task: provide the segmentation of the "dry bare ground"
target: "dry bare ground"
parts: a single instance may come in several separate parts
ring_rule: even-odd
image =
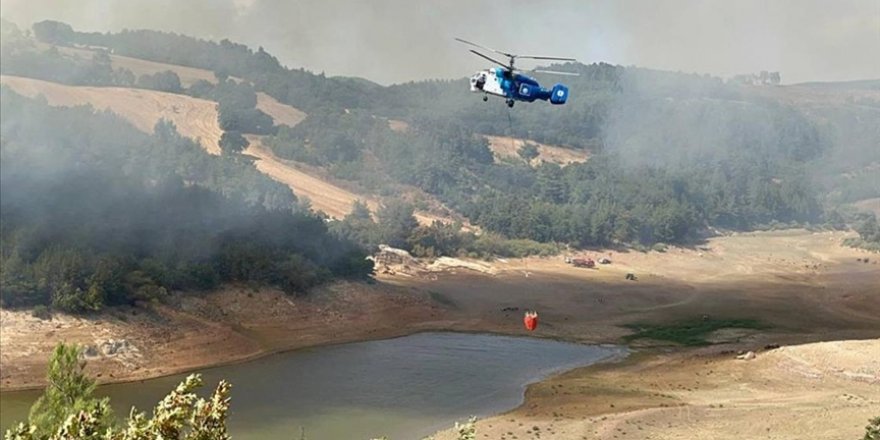
[[[518,153],[519,149],[523,147],[527,141],[538,146],[538,156],[531,161],[531,165],[535,166],[543,162],[553,163],[563,165],[586,162],[589,157],[588,153],[584,150],[577,150],[544,144],[532,141],[502,136],[491,136],[487,135],[486,138],[489,142],[489,147],[493,153],[496,161],[511,158],[517,160],[523,160]]]
[[[629,332],[619,325],[638,322],[666,323],[702,317],[755,319],[770,326],[767,330],[719,331],[710,338],[721,345],[695,350],[672,349],[668,344],[646,341],[626,362],[573,371],[529,387],[524,405],[508,413],[479,422],[478,437],[562,439],[599,438],[640,439],[832,439],[857,438],[870,416],[877,416],[880,402],[880,268],[874,261],[876,254],[839,246],[848,233],[794,230],[743,234],[712,239],[695,249],[671,248],[667,253],[610,252],[613,263],[595,270],[572,268],[557,258],[516,260],[495,263],[505,269],[494,277],[467,272],[430,281],[431,290],[457,306],[464,325],[515,332],[521,324],[519,312],[507,313],[502,308],[537,309],[542,316],[537,335],[581,341],[610,342]],[[748,362],[734,359],[738,350],[758,350],[758,358]],[[609,255],[608,250],[583,253],[594,258]],[[780,350],[762,351],[768,344],[783,344]],[[398,278],[395,284],[413,285],[412,278]],[[636,273],[638,281],[624,281],[625,273]],[[437,440],[451,437],[446,431]]]
[[[338,283],[321,289],[306,298],[294,298],[272,289],[253,290],[245,287],[231,286],[207,295],[174,295],[171,306],[162,305],[139,308],[115,308],[96,317],[83,318],[57,314],[50,320],[40,320],[23,311],[0,310],[0,389],[5,391],[44,385],[46,363],[53,346],[61,341],[98,346],[110,340],[126,340],[129,348],[112,355],[101,354],[89,360],[88,369],[103,383],[136,380],[190,370],[208,365],[243,361],[276,351],[331,343],[393,337],[416,331],[442,313],[426,296],[387,286],[372,286],[355,283]]]
[[[877,415],[880,407],[880,339],[812,343],[759,352],[756,358],[750,361],[736,360],[733,354],[701,350],[669,354],[636,355],[620,364],[603,365],[569,372],[529,387],[524,405],[514,411],[478,422],[478,438],[561,439],[656,439],[679,440],[705,439],[730,440],[753,439],[860,439],[868,419]],[[456,438],[446,431],[437,440]]]
[[[1,75],[0,82],[18,93],[29,97],[44,96],[51,106],[69,106],[90,105],[97,109],[111,111],[131,122],[136,128],[152,134],[155,124],[161,119],[172,121],[182,135],[195,139],[211,154],[221,154],[218,143],[222,133],[218,121],[216,103],[187,96],[150,90],[114,87],[95,87],[71,86],[29,78]]]
[[[409,124],[404,121],[389,119],[388,122],[389,128],[393,131],[400,133],[403,133],[409,130]]]
[[[243,359],[260,353],[259,345],[228,328],[162,307],[157,307],[155,311],[140,309],[117,309],[93,318],[82,318],[56,314],[52,320],[42,320],[32,317],[29,312],[0,310],[0,330],[2,334],[0,341],[0,378],[3,390],[33,387],[43,384],[47,359],[54,345],[60,342],[99,346],[112,340],[125,340],[129,346],[125,351],[89,360],[89,369],[100,382],[114,382],[162,375],[203,366],[203,359],[213,358],[219,360],[216,353],[226,353],[221,358],[225,360]]]
[[[287,125],[291,127],[295,126],[304,120],[308,116],[305,112],[288,105],[281,103],[274,98],[262,92],[257,92],[257,108],[272,117],[276,125]]]

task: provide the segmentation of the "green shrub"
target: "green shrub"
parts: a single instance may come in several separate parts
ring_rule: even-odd
[[[528,162],[535,158],[539,156],[539,151],[537,145],[530,142],[526,142],[522,147],[517,150],[517,153],[520,157]]]
[[[541,243],[533,240],[525,239],[508,239],[496,234],[486,233],[476,237],[474,241],[470,243],[466,250],[470,255],[474,253],[484,258],[494,256],[513,258],[520,258],[530,256],[549,256],[558,254],[561,250],[560,245],[553,243]]]
[[[48,307],[41,304],[36,306],[32,310],[31,315],[36,318],[43,320],[51,320],[52,316],[50,311]]]

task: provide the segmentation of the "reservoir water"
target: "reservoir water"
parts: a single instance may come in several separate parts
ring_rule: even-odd
[[[302,428],[308,440],[365,439],[386,435],[393,440],[418,439],[473,415],[484,417],[516,407],[522,400],[525,386],[552,373],[590,364],[627,352],[622,347],[581,345],[542,339],[479,334],[433,332],[392,339],[330,346],[282,353],[241,364],[201,370],[205,385],[201,394],[207,396],[221,378],[233,384],[229,427],[233,440],[298,439]],[[186,375],[177,375],[139,382],[98,387],[98,395],[109,396],[117,416],[126,416],[131,405],[147,412]],[[25,418],[30,405],[40,393],[36,391],[1,393],[0,425],[4,431],[15,421]]]

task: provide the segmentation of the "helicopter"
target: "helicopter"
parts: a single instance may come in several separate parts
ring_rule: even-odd
[[[520,70],[515,68],[515,61],[519,58],[543,60],[576,61],[572,58],[551,57],[543,56],[524,56],[500,51],[476,44],[460,38],[455,38],[456,41],[488,51],[494,52],[508,58],[508,64],[503,63],[470,48],[472,53],[500,66],[480,71],[474,74],[470,79],[470,92],[483,93],[483,101],[488,101],[489,95],[505,98],[506,105],[512,109],[516,101],[533,102],[537,100],[549,100],[551,104],[558,105],[566,104],[569,94],[569,88],[562,84],[556,84],[550,89],[544,88],[533,78],[524,74]],[[574,76],[578,76],[578,73],[563,72],[537,69],[532,72]]]

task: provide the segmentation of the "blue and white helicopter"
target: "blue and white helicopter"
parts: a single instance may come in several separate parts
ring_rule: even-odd
[[[558,105],[565,104],[568,98],[569,92],[568,87],[562,84],[556,84],[550,89],[543,88],[535,79],[524,74],[514,67],[515,59],[520,58],[542,60],[577,61],[572,58],[549,57],[543,56],[524,56],[503,52],[476,44],[456,37],[457,41],[505,56],[510,60],[507,64],[498,61],[471,48],[470,52],[500,66],[475,73],[470,79],[470,91],[483,94],[483,100],[487,101],[489,95],[505,98],[507,106],[512,108],[516,101],[532,102],[536,100],[549,100],[551,104]],[[577,76],[577,73],[563,72],[536,69],[532,72]]]

